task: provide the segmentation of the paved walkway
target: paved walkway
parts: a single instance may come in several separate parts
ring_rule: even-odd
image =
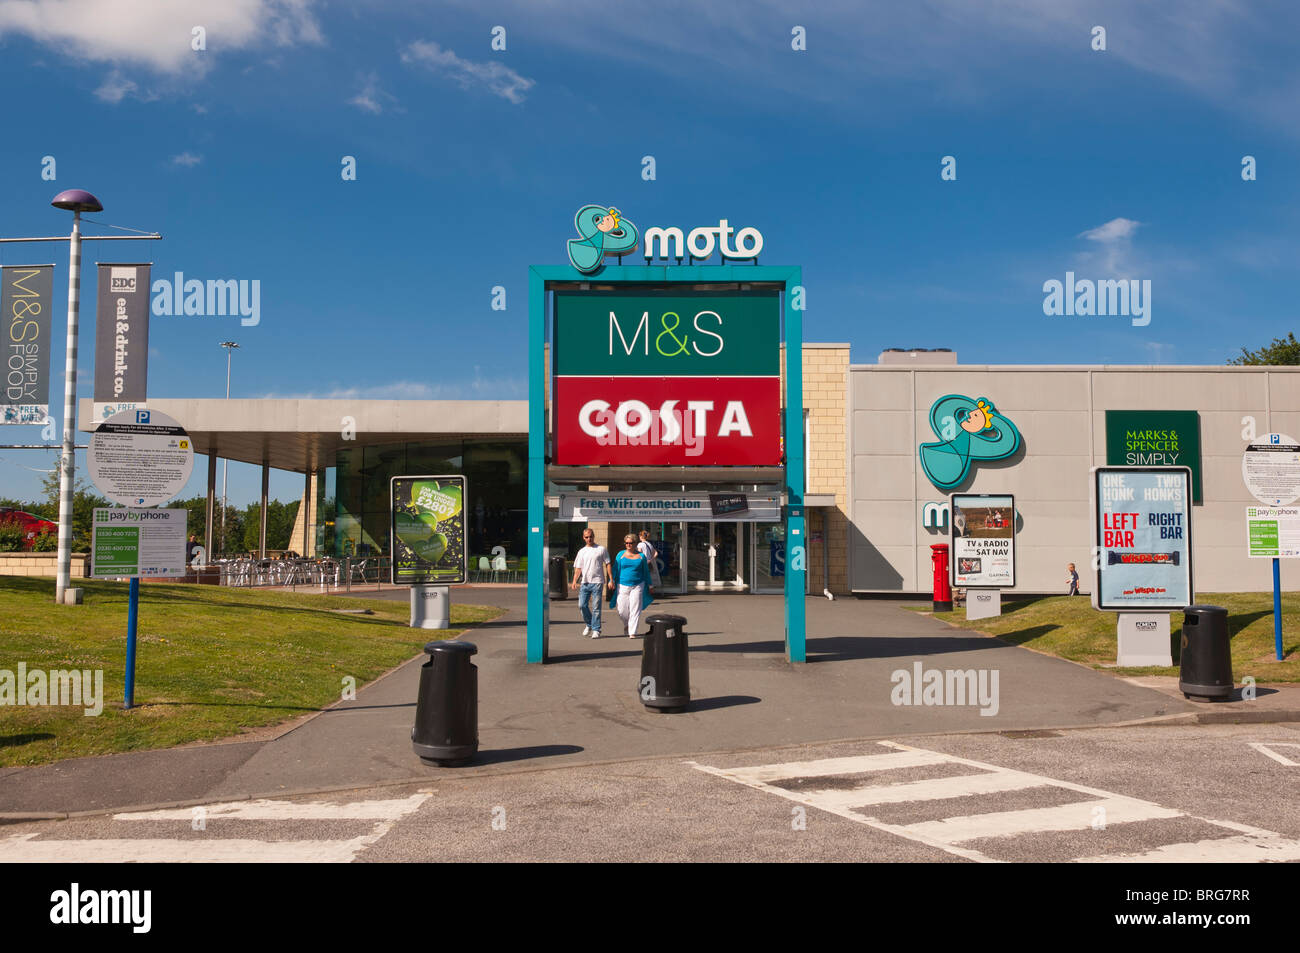
[[[51,765],[0,770],[0,813],[64,813],[271,795],[432,779],[448,772],[477,773],[653,756],[688,755],[786,744],[964,731],[1018,731],[1113,724],[1159,718],[1193,718],[1209,706],[1190,704],[1165,684],[1149,687],[976,635],[885,600],[808,600],[808,664],[791,666],[783,658],[781,596],[692,595],[664,598],[654,608],[687,617],[693,702],[685,714],[660,714],[644,709],[637,694],[642,641],[609,635],[599,640],[584,638],[575,599],[552,602],[549,664],[525,664],[522,587],[455,589],[453,600],[503,606],[507,613],[463,636],[478,645],[480,756],[471,767],[444,769],[425,766],[413,753],[410,741],[421,656],[359,691],[356,700],[330,708],[275,738],[71,760]],[[900,672],[913,677],[919,670],[982,670],[990,697],[985,704],[928,704],[897,704]],[[1254,701],[1213,708],[1300,709],[1300,686]],[[608,613],[605,632],[620,631],[616,615]],[[406,599],[406,591],[386,591],[378,597]]]

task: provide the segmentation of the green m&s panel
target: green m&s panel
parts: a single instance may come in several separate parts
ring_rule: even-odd
[[[555,292],[554,374],[564,376],[780,376],[780,297],[775,291],[768,293],[707,294],[591,293]]]
[[[1134,410],[1106,410],[1105,415],[1106,441],[1106,463],[1111,466],[1188,466],[1192,472],[1192,498],[1194,503],[1202,503],[1202,476],[1198,411]]]

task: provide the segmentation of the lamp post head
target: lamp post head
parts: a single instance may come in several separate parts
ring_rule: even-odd
[[[241,346],[237,343],[232,341],[227,341],[225,342],[220,342],[220,346],[228,349],[233,348],[237,349]]]
[[[52,200],[51,205],[55,207],[76,212],[99,212],[103,210],[103,206],[95,196],[87,191],[78,189],[69,189],[60,193]]]

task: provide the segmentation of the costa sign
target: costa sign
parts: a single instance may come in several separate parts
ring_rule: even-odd
[[[563,465],[776,465],[781,462],[779,373],[779,300],[774,292],[742,294],[601,294],[557,292],[555,300],[554,363],[556,463]]]
[[[738,378],[568,377],[555,379],[556,435],[556,463],[563,465],[776,465],[780,463],[779,386],[777,378]]]

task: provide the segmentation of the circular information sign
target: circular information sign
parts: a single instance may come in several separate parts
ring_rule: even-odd
[[[168,502],[181,492],[192,472],[194,455],[192,443],[184,429],[173,419],[157,411],[134,409],[118,412],[100,424],[90,438],[87,461],[90,478],[99,491],[116,504],[134,507],[152,507]]]
[[[1290,436],[1270,432],[1247,447],[1243,455],[1242,468],[1243,479],[1252,495],[1263,504],[1270,506],[1285,506],[1300,498],[1300,447]]]

